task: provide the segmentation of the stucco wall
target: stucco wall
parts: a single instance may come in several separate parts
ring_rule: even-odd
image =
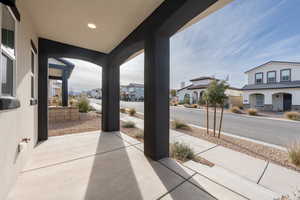
[[[252,94],[264,94],[265,98],[265,104],[272,104],[272,95],[278,93],[288,93],[292,95],[292,105],[300,105],[300,88],[293,88],[289,89],[279,89],[261,90],[254,90],[244,91],[243,94],[243,103],[245,104],[249,104],[250,96]]]
[[[37,38],[32,27],[28,16],[24,10],[22,5],[18,5],[18,8],[21,14],[21,22],[17,23],[16,40],[16,56],[17,60],[16,63],[16,94],[21,103],[21,107],[17,109],[4,111],[0,111],[0,131],[1,135],[0,144],[0,199],[5,199],[10,189],[14,184],[20,171],[25,164],[27,159],[32,151],[33,147],[37,140],[37,105],[31,106],[30,101],[31,95],[30,91],[31,86],[30,75],[31,70],[30,53],[31,47],[30,42],[31,38],[37,46]],[[22,139],[27,137],[32,139],[31,140],[27,147],[22,153],[18,154],[17,151],[18,144]],[[37,93],[37,79],[35,80],[35,90]],[[17,1],[21,3],[25,1]],[[37,72],[37,67],[35,71]],[[37,57],[36,62],[37,64]]]
[[[288,64],[274,63],[270,63],[251,71],[247,73],[246,73],[248,77],[248,84],[255,84],[255,74],[261,72],[263,72],[263,79],[264,83],[267,83],[267,72],[270,71],[276,71],[276,81],[279,82],[280,82],[280,70],[285,69],[291,69],[291,81],[300,80],[300,64]]]

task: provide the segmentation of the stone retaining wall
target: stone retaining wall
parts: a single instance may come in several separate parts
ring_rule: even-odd
[[[77,107],[49,107],[49,120],[50,122],[67,121],[71,121],[78,120],[80,119],[80,115],[79,110]]]

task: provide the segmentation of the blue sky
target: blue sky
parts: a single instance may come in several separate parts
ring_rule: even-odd
[[[191,79],[200,76],[214,76],[223,79],[229,74],[229,82],[232,86],[241,87],[246,83],[246,77],[244,71],[261,64],[270,60],[300,61],[300,0],[237,0],[190,27],[182,32],[178,33],[171,38],[171,88],[179,88],[181,81],[187,82]],[[143,78],[144,55],[142,54],[121,66],[121,83],[126,84],[132,82],[143,83]],[[94,78],[90,77],[90,83],[94,82]],[[99,79],[95,80],[98,86]]]

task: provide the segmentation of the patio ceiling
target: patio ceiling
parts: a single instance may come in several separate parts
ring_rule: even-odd
[[[17,1],[17,3],[24,3],[29,14],[30,14],[39,37],[47,38],[52,40],[102,52],[107,54],[125,38],[146,18],[164,1],[162,0],[93,0],[84,1],[82,0],[61,0],[57,1],[49,0],[27,0],[25,1]],[[87,25],[88,23],[92,23],[96,25],[97,29],[90,29]]]
[[[56,41],[105,53],[109,53],[119,45],[131,33],[157,8],[165,1],[163,0],[114,0],[110,1],[104,0],[89,0],[88,2],[80,0],[62,0],[58,1],[48,0],[27,0],[25,1],[17,1],[17,4],[23,4],[31,17],[36,30],[39,37],[45,38]],[[179,30],[180,31],[193,24],[217,10],[228,4],[231,0],[218,0],[203,12],[195,17]],[[91,29],[87,27],[88,23],[92,23],[96,25],[97,29]]]

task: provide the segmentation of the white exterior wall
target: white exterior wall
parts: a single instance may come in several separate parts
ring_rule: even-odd
[[[246,73],[248,77],[248,85],[255,84],[255,74],[261,72],[263,72],[263,82],[266,83],[267,83],[267,72],[270,71],[276,71],[276,81],[279,82],[280,82],[280,70],[285,69],[291,69],[291,80],[293,81],[300,80],[300,64],[290,64],[275,63],[271,63],[267,64],[258,68]]]
[[[177,94],[179,102],[184,100],[184,98],[185,94],[189,94],[190,96],[191,101],[190,104],[192,101],[192,99],[194,95],[194,92],[197,92],[198,98],[199,100],[200,94],[201,92],[207,90],[205,89],[194,89],[192,90],[185,89],[178,91]],[[226,95],[229,96],[242,96],[243,92],[239,90],[229,89],[228,88],[225,92]]]
[[[22,5],[18,3],[18,8],[21,14],[21,19],[20,23],[16,22],[16,39],[15,37],[16,45],[16,96],[20,101],[21,107],[16,109],[0,111],[0,125],[1,129],[0,150],[0,199],[5,199],[10,189],[14,184],[20,171],[23,167],[31,153],[33,148],[37,141],[37,105],[32,106],[30,105],[31,93],[31,83],[30,79],[31,67],[31,49],[30,40],[32,39],[38,48],[38,42],[37,37],[30,22],[30,20]],[[27,147],[22,153],[17,153],[17,147],[22,138],[30,138],[31,140]],[[37,64],[38,60],[36,55],[36,68],[35,93],[37,98]],[[17,2],[25,4],[27,1],[19,1]],[[1,3],[0,6],[4,6]],[[0,19],[1,21],[1,14]]]
[[[245,104],[249,104],[250,96],[252,94],[264,94],[265,98],[265,104],[267,104],[271,105],[272,103],[272,96],[273,94],[282,93],[288,93],[292,95],[292,105],[300,105],[300,88],[292,88],[290,89],[278,89],[260,90],[254,90],[244,91],[243,94],[243,103]]]

